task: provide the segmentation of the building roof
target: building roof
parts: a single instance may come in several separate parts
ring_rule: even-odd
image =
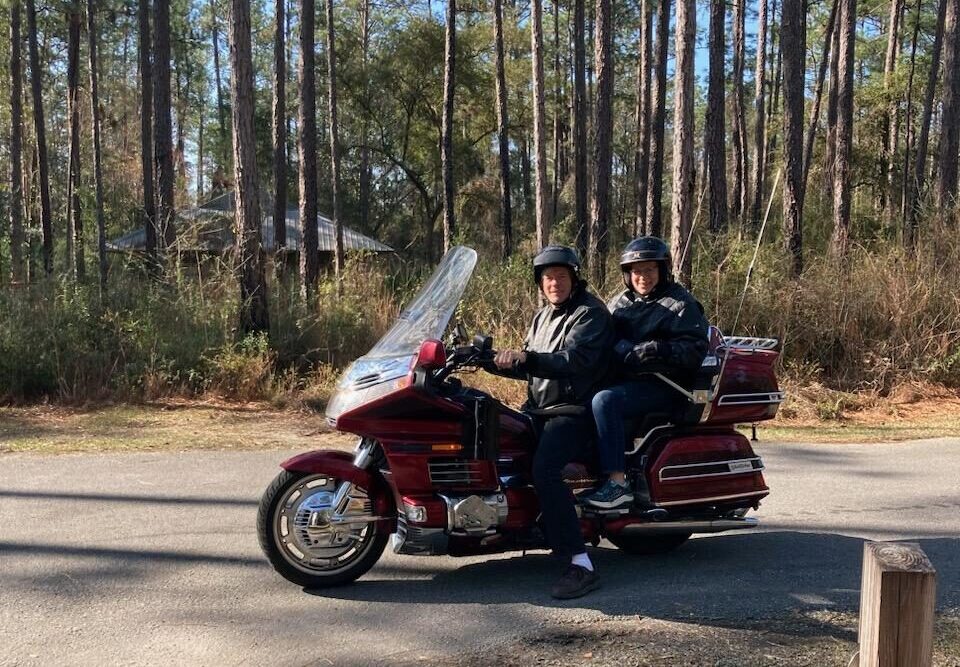
[[[178,238],[181,248],[215,254],[224,253],[233,247],[235,240],[233,229],[233,191],[217,197],[198,207],[177,211]],[[345,251],[364,250],[374,252],[393,252],[392,248],[376,240],[347,227],[343,227],[343,245]],[[143,251],[146,247],[146,231],[141,227],[108,242],[107,249],[114,252]],[[335,248],[335,227],[333,221],[322,215],[317,215],[318,247],[320,252],[333,252]],[[289,250],[298,251],[301,243],[298,209],[289,209],[286,214],[286,246]],[[262,243],[265,252],[274,253],[276,249],[274,237],[273,215],[265,217],[261,225]]]

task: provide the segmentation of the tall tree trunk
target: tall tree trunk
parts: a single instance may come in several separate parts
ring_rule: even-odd
[[[360,8],[361,12],[361,65],[363,108],[360,142],[359,207],[360,229],[366,232],[369,228],[371,171],[369,155],[369,123],[370,105],[368,63],[370,10],[370,0],[361,0]]]
[[[172,246],[176,238],[175,223],[173,144],[171,108],[170,29],[169,0],[154,0],[154,156],[156,168],[158,206],[157,215],[159,230],[159,240],[165,249]]]
[[[551,212],[550,219],[556,221],[558,214],[559,198],[566,175],[566,170],[564,154],[564,139],[565,131],[563,120],[565,113],[565,106],[562,87],[563,79],[561,68],[561,47],[559,27],[560,23],[559,0],[552,0],[554,57],[553,62],[554,88],[553,158],[554,167],[551,194]]]
[[[83,231],[80,194],[80,124],[79,91],[80,39],[82,17],[79,2],[74,0],[69,7],[68,16],[68,64],[67,73],[68,93],[69,143],[67,260],[68,270],[81,282],[85,277]]]
[[[218,122],[220,134],[220,143],[216,168],[221,170],[225,168],[227,147],[229,139],[226,124],[226,114],[221,76],[219,32],[219,15],[215,0],[210,0],[211,23],[214,66],[214,72],[215,90],[217,101]]]
[[[300,167],[299,172],[299,209],[301,238],[300,255],[301,295],[306,302],[314,295],[319,272],[317,181],[317,139],[316,116],[315,47],[315,0],[300,0],[298,8],[300,16],[300,63],[299,136],[298,147]]]
[[[287,176],[286,64],[285,25],[285,0],[275,0],[275,19],[272,128],[273,150],[273,188],[274,192],[273,223],[275,258],[275,264],[281,274],[286,244]]]
[[[919,218],[923,204],[924,185],[926,173],[926,157],[931,118],[939,71],[940,54],[942,47],[946,10],[948,0],[939,0],[935,38],[931,50],[931,66],[929,72],[919,135],[916,147],[916,159],[913,178],[911,185],[907,212],[908,216],[908,223],[905,229],[904,240],[907,247],[913,247],[916,243]]]
[[[806,17],[804,0],[783,0],[781,10],[781,47],[782,51],[784,112],[783,122],[784,134],[784,165],[783,216],[785,248],[792,258],[792,275],[798,278],[803,268],[802,245],[802,230],[804,195],[803,180],[803,149],[805,56],[806,52],[805,27]]]
[[[595,0],[595,67],[597,78],[593,144],[594,166],[594,175],[591,202],[591,219],[588,250],[588,266],[596,284],[601,285],[605,277],[605,266],[608,244],[608,232],[610,224],[610,187],[612,163],[614,69],[612,55],[613,42],[612,13],[612,0]]]
[[[652,13],[649,0],[641,0],[640,7],[641,18],[638,51],[636,125],[636,137],[633,176],[633,236],[642,235],[645,225],[647,208],[647,191],[649,176],[651,129],[650,117],[651,107],[651,69]]]
[[[837,257],[845,258],[849,245],[849,233],[851,200],[850,191],[850,159],[852,147],[853,125],[853,86],[856,28],[856,0],[840,0],[838,28],[839,32],[838,68],[836,150],[833,193],[834,205],[834,227],[832,243],[834,252]]]
[[[767,0],[759,0],[757,11],[757,62],[754,70],[753,107],[756,118],[753,129],[753,174],[750,180],[753,187],[750,197],[750,206],[749,225],[755,229],[760,228],[760,210],[763,205],[763,196],[766,167],[764,161],[765,135],[767,79]]]
[[[671,249],[674,260],[674,274],[677,281],[689,286],[691,281],[692,258],[688,246],[689,236],[692,224],[695,177],[694,152],[694,55],[696,32],[696,0],[678,0],[675,32],[676,50],[676,64],[674,92],[673,185],[672,212]]]
[[[766,111],[765,107],[766,81],[767,0],[759,0],[757,24],[757,40],[755,74],[754,107],[755,113],[753,167],[751,182],[752,186],[750,201],[749,223],[752,228],[759,229],[760,223],[760,213],[763,201],[765,184],[765,127]]]
[[[446,22],[443,108],[441,150],[441,157],[443,180],[443,251],[448,251],[452,244],[456,228],[454,210],[455,187],[453,169],[453,122],[455,79],[456,23],[456,0],[447,0]]]
[[[157,203],[153,177],[153,67],[150,56],[153,50],[153,45],[150,35],[150,0],[139,0],[137,15],[139,26],[139,43],[137,47],[140,63],[140,170],[143,189],[143,217],[142,222],[146,237],[147,269],[155,275],[159,267],[159,259],[157,255]]]
[[[42,250],[44,273],[49,276],[53,273],[53,243],[52,216],[50,200],[49,171],[42,91],[42,71],[40,67],[35,0],[27,0],[29,54],[31,71],[31,87],[33,102],[33,114],[38,160],[40,211],[40,218],[42,233]]]
[[[328,80],[328,99],[331,165],[332,203],[335,234],[334,264],[338,295],[340,293],[344,268],[343,223],[341,207],[340,148],[338,118],[338,106],[336,72],[336,45],[333,0],[326,0]]]
[[[574,153],[575,187],[576,247],[582,258],[586,256],[588,235],[587,162],[587,107],[585,69],[586,65],[585,50],[585,0],[574,0]]]
[[[741,220],[747,209],[747,185],[746,181],[748,174],[746,128],[746,116],[743,79],[744,75],[745,21],[745,0],[733,0],[733,62],[732,103],[733,117],[731,121],[733,156],[733,185],[731,195],[731,212],[734,218]]]
[[[259,199],[254,124],[254,93],[251,43],[250,0],[230,0],[230,21],[229,38],[230,48],[233,148],[236,212],[236,253],[240,286],[240,331],[245,332],[269,332],[269,315],[261,233],[261,215]]]
[[[710,230],[715,233],[726,229],[727,219],[726,145],[724,110],[725,84],[725,0],[711,0],[710,5],[708,97],[705,121],[704,158],[708,174],[710,202]]]
[[[883,85],[887,106],[886,116],[882,126],[881,152],[879,170],[882,180],[879,195],[879,205],[882,213],[885,217],[892,208],[893,196],[893,184],[892,180],[898,141],[896,136],[898,132],[899,105],[891,90],[898,56],[900,49],[900,24],[904,9],[904,0],[891,0],[887,34],[887,45],[884,64]]]
[[[102,167],[100,105],[99,98],[98,43],[95,16],[95,0],[87,0],[88,46],[88,57],[90,88],[91,116],[91,126],[94,157],[94,181],[96,204],[99,280],[101,291],[107,287],[108,267],[106,249],[106,237],[104,213],[104,201]]]
[[[667,63],[671,2],[667,0],[660,0],[658,9],[656,59],[654,65],[655,77],[653,81],[650,160],[651,164],[647,189],[647,216],[643,233],[659,237],[663,235],[662,217],[662,203],[663,169],[665,150],[665,107],[667,79]]]
[[[836,25],[831,38],[832,44],[829,68],[830,72],[830,87],[828,95],[826,115],[826,139],[824,169],[824,179],[825,191],[832,202],[833,196],[834,175],[836,156],[836,141],[838,106],[838,89],[841,84],[839,71],[841,28]],[[838,4],[838,17],[835,21],[839,20],[840,5]]]
[[[814,100],[810,113],[809,122],[804,144],[803,163],[803,174],[802,181],[804,192],[808,181],[808,176],[812,161],[814,142],[818,127],[823,87],[830,60],[833,37],[839,0],[833,0],[830,13],[823,37],[822,53],[815,87]]]
[[[25,276],[23,258],[24,237],[23,220],[23,169],[22,158],[23,136],[22,106],[23,100],[22,80],[21,37],[21,8],[19,0],[12,0],[10,10],[10,42],[11,46],[9,66],[10,80],[11,130],[10,139],[10,210],[11,232],[11,269],[13,282],[24,282]]]
[[[945,120],[942,124],[938,161],[936,188],[936,198],[937,206],[941,211],[955,206],[958,186],[958,158],[960,154],[960,125],[957,121],[960,116],[960,0],[949,0],[945,21],[945,45],[942,111]]]
[[[196,199],[198,204],[202,202],[204,198],[204,183],[205,155],[204,151],[205,147],[204,142],[204,128],[206,121],[206,103],[203,95],[201,95],[198,103],[199,107],[198,112],[199,116],[198,121],[198,146],[197,151],[196,182]]]
[[[766,165],[769,161],[769,157],[777,150],[777,141],[779,136],[773,125],[773,120],[780,112],[780,103],[782,76],[782,39],[779,35],[779,31],[775,31],[772,37],[771,49],[774,53],[770,56],[774,59],[773,78],[772,83],[771,102],[767,109],[768,113],[766,123],[765,149],[766,155],[764,159]],[[777,25],[776,10],[776,3],[774,3],[771,19],[771,25],[774,29]]]
[[[512,250],[512,216],[510,196],[509,140],[507,132],[509,124],[504,59],[504,50],[502,8],[502,0],[494,0],[495,64],[496,76],[495,83],[497,103],[498,140],[499,152],[500,217],[503,236],[503,256],[508,258]]]
[[[549,199],[547,178],[546,147],[546,129],[543,54],[542,0],[531,0],[531,34],[533,113],[533,130],[535,165],[535,223],[537,247],[544,247],[549,235],[550,223],[547,206]]]
[[[917,0],[910,54],[907,87],[907,96],[904,115],[905,137],[903,159],[903,172],[900,193],[900,206],[899,210],[901,224],[906,225],[908,204],[910,188],[910,157],[912,153],[914,141],[913,106],[913,84],[916,67],[916,57],[921,21],[922,0]]]

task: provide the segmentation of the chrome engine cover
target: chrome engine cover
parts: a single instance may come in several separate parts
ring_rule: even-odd
[[[452,535],[467,535],[471,536],[486,535],[496,532],[497,527],[506,520],[508,509],[505,495],[499,492],[485,496],[473,495],[465,497],[456,497],[440,495],[447,507],[447,519],[448,533]]]

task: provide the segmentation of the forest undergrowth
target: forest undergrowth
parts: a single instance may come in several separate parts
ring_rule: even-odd
[[[178,266],[166,283],[150,280],[133,264],[114,264],[110,290],[101,295],[95,285],[49,282],[0,290],[0,400],[9,404],[48,401],[73,404],[213,395],[230,400],[267,400],[276,405],[322,409],[344,367],[367,350],[384,333],[425,278],[430,268],[363,256],[349,261],[340,297],[331,278],[324,280],[308,306],[299,299],[295,282],[271,280],[271,335],[237,338],[238,291],[234,277],[224,265]],[[844,267],[826,257],[809,257],[800,280],[789,279],[782,250],[771,245],[761,248],[745,291],[746,274],[755,250],[752,242],[701,235],[694,268],[694,290],[710,320],[728,334],[767,336],[782,340],[780,377],[790,396],[780,414],[832,419],[897,394],[954,390],[960,383],[960,233],[946,233],[926,241],[912,257],[893,244],[854,248]],[[456,316],[470,333],[491,333],[497,347],[519,346],[538,301],[526,256],[519,253],[509,260],[482,256]],[[523,401],[524,385],[477,372],[470,380],[513,405]],[[606,299],[622,288],[616,264],[610,263],[605,284],[595,291]]]

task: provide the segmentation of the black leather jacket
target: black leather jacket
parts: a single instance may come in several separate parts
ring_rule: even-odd
[[[635,344],[657,340],[659,352],[656,357],[639,362],[616,354],[611,362],[615,380],[629,379],[645,372],[660,372],[683,386],[689,386],[706,355],[708,344],[707,334],[708,324],[701,305],[684,287],[674,282],[658,285],[652,293],[644,297],[627,289],[609,302],[608,307],[612,315],[615,331],[615,342],[626,341]]]
[[[610,315],[602,301],[581,285],[577,287],[567,301],[556,307],[548,304],[536,314],[524,342],[523,348],[527,353],[526,361],[513,371],[498,371],[500,375],[528,380],[528,398],[524,408],[537,414],[549,415],[552,410],[587,407],[606,373],[613,340],[613,329]]]

